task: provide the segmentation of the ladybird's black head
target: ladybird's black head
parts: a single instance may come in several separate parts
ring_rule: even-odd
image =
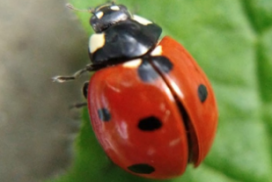
[[[131,18],[131,16],[126,7],[122,5],[117,5],[112,2],[113,3],[107,3],[97,7],[93,10],[92,11],[93,15],[90,20],[90,23],[96,33],[98,33],[102,32],[106,30],[111,26],[119,22],[124,21]]]

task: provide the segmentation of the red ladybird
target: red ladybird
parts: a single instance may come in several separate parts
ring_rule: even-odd
[[[172,178],[181,175],[185,170],[189,162],[197,166],[203,161],[211,146],[215,135],[218,115],[214,93],[208,80],[204,73],[187,51],[177,42],[166,35],[160,42],[161,27],[141,17],[129,13],[125,6],[108,3],[97,7],[92,12],[91,25],[96,33],[91,36],[89,52],[92,64],[70,77],[56,77],[55,81],[63,81],[73,79],[85,71],[96,71],[91,78],[88,85],[85,85],[85,90],[91,122],[96,136],[106,153],[114,163],[130,173],[144,177],[158,179]]]

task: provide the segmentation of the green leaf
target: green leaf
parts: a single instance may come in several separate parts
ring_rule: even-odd
[[[205,181],[224,182],[233,182],[237,181],[250,182],[265,182],[272,181],[272,72],[272,0],[164,0],[157,1],[151,0],[121,0],[117,2],[123,4],[138,14],[156,22],[163,27],[163,35],[171,35],[188,49],[206,73],[211,81],[216,94],[220,115],[217,135],[212,149],[205,161],[196,170],[190,165],[185,174],[178,178],[170,180],[162,180],[166,182],[201,182]],[[75,143],[75,155],[73,164],[66,174],[52,181],[57,182],[86,182],[90,181],[99,182],[140,182],[159,181],[145,179],[131,175],[111,163],[99,145],[91,128],[86,110],[84,110],[82,127]],[[78,0],[69,0],[77,8],[86,8],[100,4],[105,2],[97,0],[90,1]],[[88,34],[93,33],[89,24],[90,14],[82,12],[76,12]]]

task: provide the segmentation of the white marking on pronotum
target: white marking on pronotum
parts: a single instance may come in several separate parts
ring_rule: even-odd
[[[100,11],[95,14],[98,19],[101,19],[103,17],[104,13],[101,11]]]
[[[121,9],[117,6],[115,5],[110,7],[111,9],[111,10],[115,11],[119,11]]]
[[[139,66],[141,64],[142,60],[140,59],[135,59],[124,63],[123,66],[124,67],[131,68],[135,68]]]
[[[98,34],[94,34],[90,37],[89,42],[89,49],[90,53],[93,53],[98,49],[104,46],[105,42],[105,35],[104,33],[100,33]]]
[[[162,46],[156,46],[155,48],[151,53],[152,56],[158,56],[162,55]]]
[[[133,19],[139,23],[145,25],[151,24],[152,22],[142,17],[137,15],[133,15]]]

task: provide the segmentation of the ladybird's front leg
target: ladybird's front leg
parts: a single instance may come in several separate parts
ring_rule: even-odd
[[[85,66],[85,68],[79,70],[72,75],[68,76],[64,76],[60,75],[54,76],[52,79],[53,82],[63,83],[65,82],[74,80],[83,74],[87,72],[90,72],[95,71],[101,68],[101,66],[99,65],[89,64]]]
[[[84,73],[88,71],[86,68],[86,67],[84,68],[79,70],[72,75],[68,76],[63,76],[59,75],[55,76],[52,78],[53,82],[57,82],[61,83],[69,81],[74,80]]]

